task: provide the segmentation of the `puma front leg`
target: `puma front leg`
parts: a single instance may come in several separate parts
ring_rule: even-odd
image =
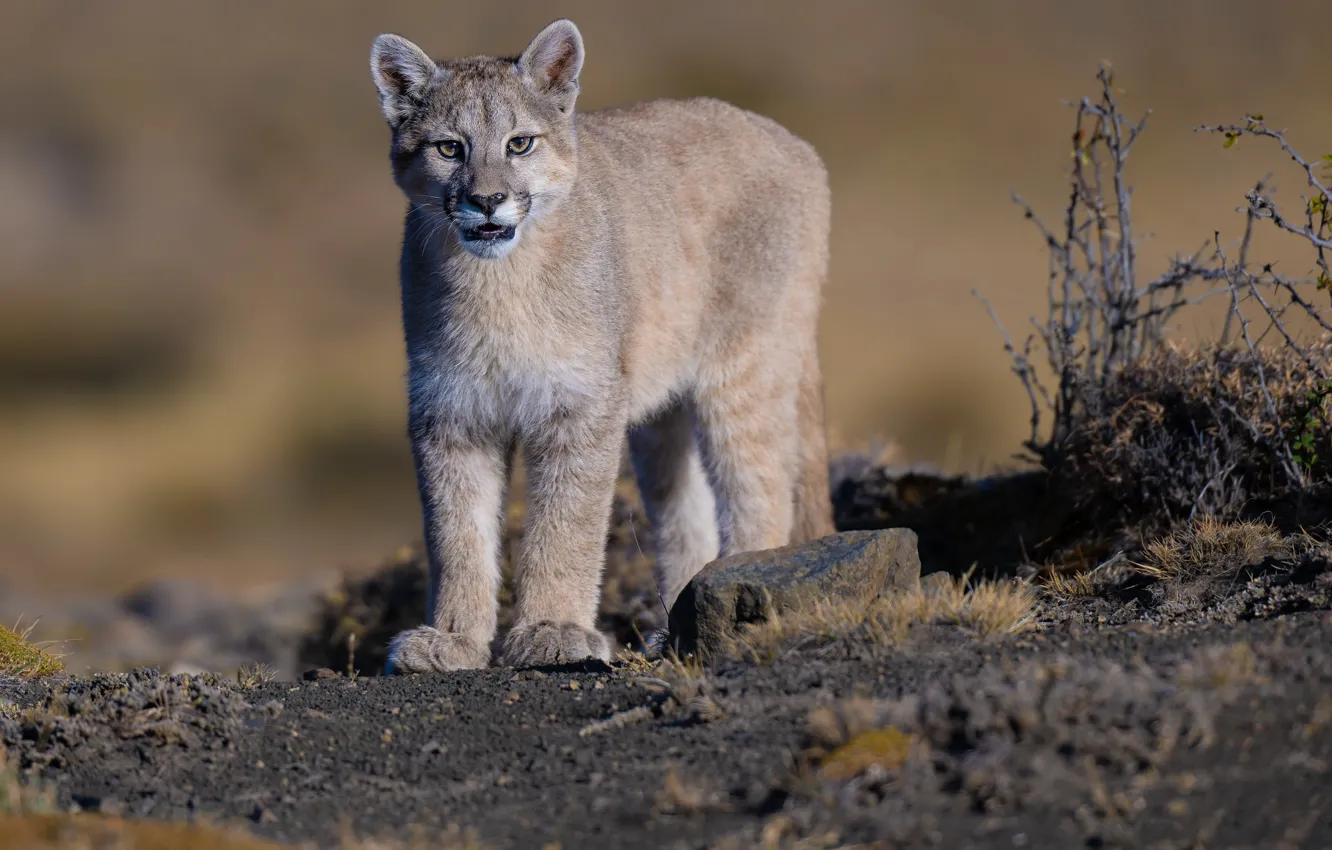
[[[425,524],[425,538],[430,568],[426,625],[398,634],[390,644],[388,672],[416,673],[487,667],[491,657],[491,643],[496,631],[500,576],[501,512],[506,476],[506,442],[467,434],[432,420],[412,428],[414,453]]]
[[[567,411],[523,435],[528,487],[526,524],[522,551],[516,573],[516,623],[505,638],[501,662],[513,666],[548,665],[575,662],[591,657],[609,661],[610,641],[595,628],[611,506],[626,428],[624,405],[612,399],[591,410]]]

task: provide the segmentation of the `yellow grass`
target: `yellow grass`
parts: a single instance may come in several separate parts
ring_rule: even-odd
[[[913,740],[912,736],[890,726],[861,733],[835,749],[822,759],[818,772],[821,777],[836,781],[847,781],[863,774],[876,767],[886,770],[894,770],[901,766],[909,756]]]
[[[982,581],[970,584],[963,578],[955,577],[927,593],[919,590],[887,595],[868,605],[857,601],[823,600],[775,615],[763,623],[747,626],[733,641],[729,655],[768,664],[781,652],[807,642],[824,642],[855,633],[862,634],[877,644],[890,645],[900,641],[914,625],[935,624],[958,626],[981,638],[1022,632],[1031,626],[1035,597],[1029,585],[1015,581]]]
[[[1093,571],[1080,571],[1072,573],[1052,573],[1044,580],[1043,589],[1052,595],[1065,599],[1090,597],[1096,595],[1098,590]]]
[[[0,675],[18,676],[25,678],[37,678],[53,675],[63,670],[63,665],[58,657],[31,643],[28,639],[32,627],[11,629],[0,623]]]
[[[1134,565],[1134,569],[1146,575],[1160,579],[1182,576],[1194,576],[1206,573],[1222,573],[1260,562],[1269,557],[1290,556],[1293,547],[1271,523],[1259,521],[1223,522],[1207,517],[1195,521],[1190,527],[1167,536],[1149,545],[1145,550],[1142,562]]]

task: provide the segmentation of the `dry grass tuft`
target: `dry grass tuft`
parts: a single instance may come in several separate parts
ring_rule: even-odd
[[[1292,544],[1271,523],[1260,521],[1223,522],[1209,516],[1146,546],[1142,563],[1133,565],[1136,571],[1156,579],[1184,578],[1208,574],[1229,574],[1271,558],[1288,558],[1293,555]]]
[[[695,681],[705,679],[707,675],[704,663],[700,657],[691,654],[682,658],[672,650],[668,650],[655,665],[660,678],[670,684]]]
[[[1059,599],[1066,599],[1085,598],[1097,596],[1100,591],[1100,586],[1093,571],[1079,571],[1071,573],[1051,573],[1045,578],[1042,588],[1046,593]]]
[[[733,641],[728,655],[766,665],[783,653],[807,644],[825,644],[845,637],[864,636],[877,645],[892,645],[903,639],[914,625],[948,625],[962,628],[981,638],[1022,632],[1032,625],[1035,597],[1030,586],[1020,581],[982,581],[970,584],[965,577],[951,577],[932,586],[928,592],[920,590],[883,597],[867,605],[854,601],[817,601],[809,606],[776,614],[764,623],[747,626]]]
[[[1233,644],[1205,648],[1183,665],[1176,675],[1181,685],[1212,690],[1225,688],[1254,681],[1259,675],[1259,659],[1251,645],[1245,641]]]
[[[622,649],[614,655],[614,665],[630,675],[642,676],[650,674],[655,671],[660,662],[650,657],[643,652],[627,649]]]
[[[712,789],[698,781],[690,781],[682,778],[677,768],[671,767],[664,778],[662,788],[657,792],[653,809],[654,815],[690,815],[707,811],[716,811],[724,808],[721,803],[719,794]]]
[[[63,670],[63,665],[57,656],[30,642],[28,638],[33,626],[11,629],[0,623],[0,674],[25,678],[39,678],[56,674]]]
[[[958,589],[956,597],[944,596],[952,605],[947,609],[939,611],[925,620],[949,622],[970,630],[982,637],[986,637],[1017,633],[1028,629],[1033,621],[1034,596],[1029,585],[1015,581],[982,581],[965,590],[960,579],[953,584]]]
[[[276,680],[278,674],[276,669],[268,665],[260,663],[244,664],[237,670],[236,679],[238,686],[247,689]]]
[[[818,771],[820,777],[835,781],[847,781],[864,774],[875,768],[883,770],[895,770],[905,763],[910,754],[914,741],[912,736],[891,726],[861,733],[834,750],[822,759]]]
[[[733,640],[728,654],[765,665],[774,661],[782,651],[788,651],[806,643],[825,643],[851,635],[867,623],[872,616],[865,604],[857,601],[831,600],[817,600],[808,606],[772,614],[766,622],[749,625]]]
[[[812,747],[824,751],[835,749],[858,735],[878,728],[879,706],[877,702],[861,697],[855,697],[831,706],[822,706],[811,711],[807,723],[806,735]]]

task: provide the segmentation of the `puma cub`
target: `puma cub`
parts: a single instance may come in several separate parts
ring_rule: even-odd
[[[487,666],[496,629],[502,511],[512,447],[522,446],[529,484],[523,552],[517,565],[515,624],[501,645],[500,664],[539,665],[609,657],[609,641],[595,627],[613,491],[626,438],[658,547],[656,580],[668,607],[697,570],[721,554],[774,547],[832,532],[821,376],[816,350],[816,326],[828,256],[830,201],[825,168],[813,148],[772,121],[713,99],[663,100],[583,114],[574,113],[585,49],[575,24],[561,19],[543,29],[519,58],[479,57],[436,62],[399,35],[383,34],[374,41],[370,67],[392,135],[391,160],[395,182],[408,199],[400,267],[403,320],[408,358],[409,420],[431,570],[427,625],[399,634],[389,650],[391,672],[427,672]]]

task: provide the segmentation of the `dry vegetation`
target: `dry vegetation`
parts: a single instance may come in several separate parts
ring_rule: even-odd
[[[1283,536],[1270,522],[1256,521],[1224,522],[1205,516],[1186,528],[1153,542],[1146,547],[1142,563],[1134,566],[1144,574],[1158,579],[1194,577],[1208,573],[1227,577],[1235,575],[1242,569],[1270,559],[1289,560],[1306,551],[1321,548],[1312,540],[1304,536],[1289,538]]]
[[[1024,582],[983,580],[970,584],[966,578],[936,574],[925,588],[910,593],[885,595],[867,605],[854,601],[821,601],[774,615],[764,623],[745,626],[729,648],[729,656],[767,664],[796,647],[816,646],[841,639],[865,640],[877,646],[892,646],[903,640],[915,626],[939,625],[954,626],[980,638],[1018,633],[1032,626],[1035,595]]]
[[[1258,181],[1245,197],[1245,228],[1233,244],[1216,234],[1194,252],[1173,259],[1164,274],[1148,280],[1140,274],[1142,238],[1134,230],[1127,162],[1148,121],[1128,119],[1120,109],[1112,70],[1102,67],[1100,96],[1076,102],[1068,198],[1059,226],[1049,226],[1020,198],[1016,199],[1042,236],[1049,255],[1048,311],[1021,345],[1000,326],[1012,366],[1030,400],[1030,434],[1024,445],[1047,477],[1041,495],[1063,512],[1039,552],[1042,562],[1083,573],[1118,551],[1142,552],[1153,539],[1200,519],[1189,533],[1196,545],[1262,544],[1258,526],[1249,522],[1260,509],[1279,510],[1306,504],[1332,481],[1332,439],[1328,403],[1332,393],[1332,325],[1326,316],[1332,289],[1328,255],[1332,252],[1332,217],[1326,171],[1303,157],[1260,115],[1248,114],[1241,124],[1201,128],[1230,148],[1241,138],[1271,143],[1293,164],[1306,192],[1295,213],[1279,210],[1269,180]],[[1253,257],[1259,227],[1268,227],[1307,250],[1308,265],[1288,272]],[[1182,321],[1202,319],[1213,306],[1222,319],[1216,338],[1184,345],[1170,338]],[[1094,592],[1091,578],[1051,579],[1054,593],[1071,597]]]
[[[0,676],[15,676],[25,678],[33,678],[53,675],[62,671],[63,666],[57,656],[28,640],[32,630],[32,626],[11,629],[0,623]]]

